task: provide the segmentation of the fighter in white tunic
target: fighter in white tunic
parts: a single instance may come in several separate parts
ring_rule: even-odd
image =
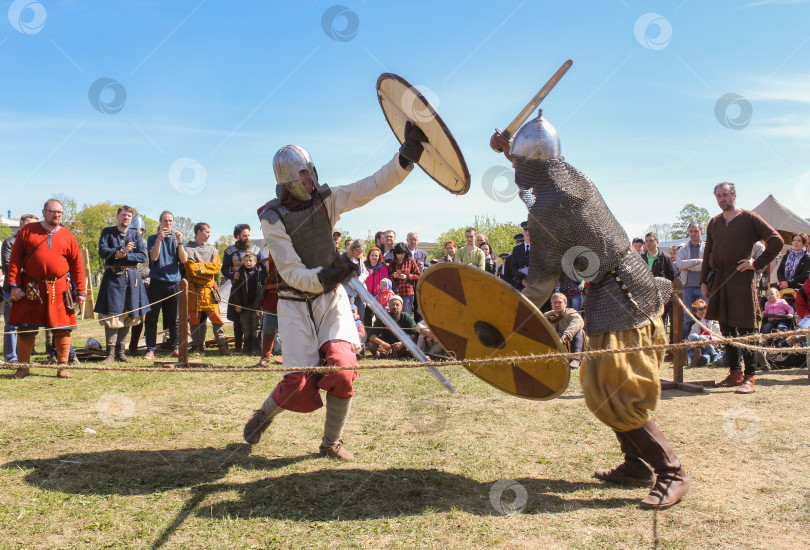
[[[284,338],[284,366],[291,369],[316,365],[355,366],[360,344],[348,298],[342,285],[357,275],[357,267],[347,258],[336,253],[332,239],[333,227],[343,213],[354,209],[391,190],[405,179],[421,156],[427,138],[417,126],[407,123],[405,140],[396,156],[373,175],[352,184],[332,188],[318,183],[318,175],[308,151],[294,144],[279,149],[274,158],[277,197],[258,210],[262,230],[279,275],[279,326]],[[357,370],[346,370],[321,374],[293,372],[287,374],[243,428],[247,443],[256,444],[275,416],[284,410],[311,412],[323,406],[320,390],[326,391],[326,419],[320,454],[343,460],[353,460],[352,454],[343,447],[341,437],[349,412]]]

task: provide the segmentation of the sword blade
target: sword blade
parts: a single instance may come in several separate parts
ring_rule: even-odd
[[[428,357],[393,319],[385,309],[371,294],[365,286],[355,277],[349,282],[349,286],[358,293],[368,307],[370,307],[378,319],[384,323],[392,332],[420,362],[429,362]],[[455,389],[448,379],[435,367],[426,367],[431,374],[452,393],[455,393]]]
[[[500,132],[505,139],[509,140],[514,134],[528,119],[542,101],[561,79],[571,66],[573,61],[569,59],[563,64],[517,116],[507,127],[506,129]]]

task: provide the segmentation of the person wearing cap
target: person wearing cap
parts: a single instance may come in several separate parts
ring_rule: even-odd
[[[632,246],[639,254],[643,254],[644,252],[644,247],[645,243],[644,239],[640,238],[641,237],[637,237],[632,240]]]
[[[528,220],[521,223],[522,233],[515,236],[516,241],[522,237],[523,241],[516,244],[513,248],[512,252],[504,270],[505,280],[518,290],[523,290],[522,280],[525,280],[525,275],[521,276],[521,269],[524,273],[529,266],[530,238],[528,230]]]
[[[401,242],[396,244],[392,250],[394,258],[389,264],[389,271],[393,284],[393,292],[402,297],[403,303],[403,311],[410,315],[413,310],[413,306],[415,295],[415,289],[417,282],[420,277],[420,271],[416,263],[411,257],[407,245]]]
[[[335,249],[337,252],[341,252],[340,243],[339,245],[342,235],[343,234],[339,231],[334,231],[332,234],[332,238],[334,243]]]
[[[496,273],[498,277],[505,280],[505,273],[506,264],[510,256],[511,255],[506,253],[502,253],[498,256],[501,262],[499,266]]]
[[[385,357],[397,358],[407,354],[407,350],[404,345],[394,334],[391,330],[387,328],[381,319],[375,319],[373,326],[368,332],[367,350],[376,358]],[[403,311],[403,298],[395,293],[389,298],[388,305],[390,317],[409,334],[416,334],[415,330],[417,326],[411,315]]]
[[[231,283],[231,290],[239,284],[240,269],[244,264],[244,257],[246,253],[252,253],[255,257],[257,264],[265,259],[258,245],[252,244],[250,234],[251,229],[248,224],[242,223],[235,226],[233,232],[235,242],[224,250],[222,263],[221,272]],[[234,335],[234,353],[242,352],[243,334],[240,317],[233,300],[229,300],[225,317],[233,323]],[[246,354],[250,354],[250,350],[246,350]]]

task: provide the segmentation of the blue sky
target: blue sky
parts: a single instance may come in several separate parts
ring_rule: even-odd
[[[514,223],[526,218],[520,199],[492,198],[507,192],[508,176],[491,179],[507,161],[487,147],[493,128],[506,126],[566,58],[575,64],[542,105],[546,117],[558,128],[565,158],[592,178],[632,238],[652,223],[673,222],[684,203],[692,202],[718,213],[711,187],[724,179],[737,184],[739,205],[752,209],[770,193],[803,217],[810,217],[810,1],[616,1],[386,2],[376,0],[328,2],[214,1],[15,1],[0,3],[0,60],[3,76],[0,94],[0,212],[39,212],[45,197],[65,192],[82,203],[129,203],[153,218],[165,209],[212,225],[213,235],[228,234],[236,223],[256,223],[255,209],[274,196],[273,153],[290,142],[309,149],[323,182],[338,186],[367,176],[392,157],[398,145],[382,116],[374,86],[381,72],[396,72],[424,91],[456,137],[472,174],[471,191],[454,197],[417,169],[398,189],[345,216],[337,224],[357,237],[380,229],[417,230],[428,241],[447,228],[469,225],[476,214]]]

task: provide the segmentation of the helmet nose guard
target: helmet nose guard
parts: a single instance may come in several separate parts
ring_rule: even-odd
[[[273,167],[277,183],[276,191],[279,199],[283,199],[284,188],[298,200],[308,200],[311,196],[305,189],[299,175],[300,170],[307,170],[311,176],[315,188],[319,187],[316,169],[308,152],[302,147],[295,145],[286,145],[277,151],[273,160]]]

